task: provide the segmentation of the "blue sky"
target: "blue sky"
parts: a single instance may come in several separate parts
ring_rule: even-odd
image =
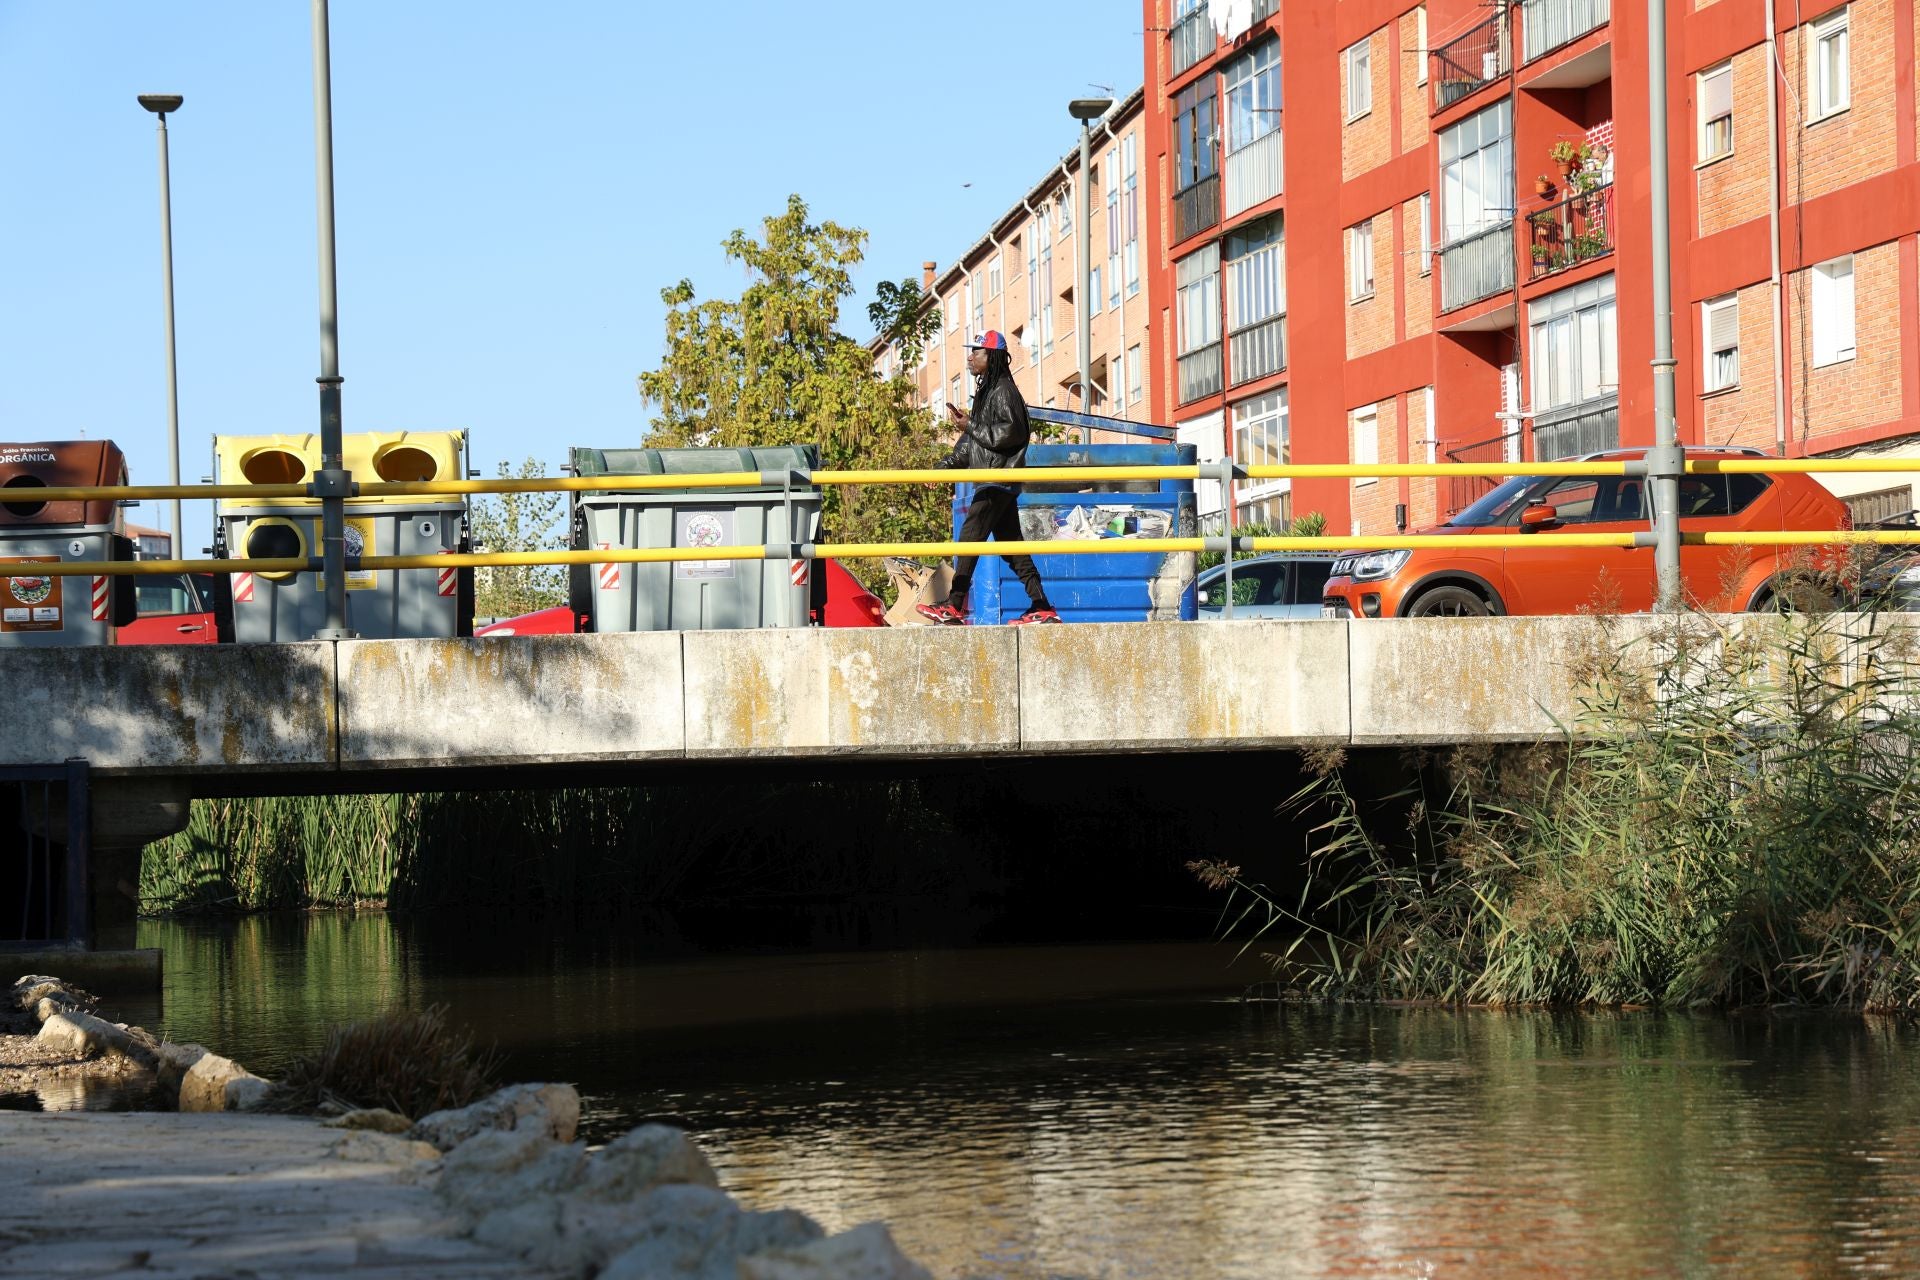
[[[646,425],[633,378],[661,354],[661,288],[684,276],[705,296],[736,293],[742,282],[717,248],[730,229],[756,225],[797,190],[820,216],[870,230],[869,258],[845,327],[865,336],[864,304],[878,278],[916,275],[923,258],[948,263],[1076,141],[1065,103],[1104,84],[1121,97],[1142,81],[1141,6],[1133,0],[1047,0],[1041,4],[551,2],[333,0],[331,15],[344,420],[348,430],[466,428],[479,465],[534,455],[553,469],[569,446],[634,444]],[[134,100],[142,92],[180,92],[187,102],[170,123],[183,479],[208,474],[211,435],[316,430],[318,354],[310,9],[302,0],[199,0],[177,4],[0,2],[0,82],[9,88],[0,146],[0,442],[110,436],[127,449],[135,483],[164,483],[168,471],[156,151],[153,120]],[[206,504],[189,504],[184,550],[196,555],[211,531]]]

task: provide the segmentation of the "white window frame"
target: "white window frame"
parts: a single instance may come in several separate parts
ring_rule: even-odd
[[[1219,242],[1213,242],[1176,262],[1176,285],[1177,355],[1184,356],[1222,342],[1220,297],[1221,279]]]
[[[1104,299],[1102,272],[1102,263],[1091,263],[1088,268],[1089,284],[1088,315],[1093,316],[1099,315],[1103,309]]]
[[[997,251],[989,263],[987,274],[987,295],[989,300],[996,299],[1001,295],[1004,286],[1002,256]]]
[[[1122,403],[1139,404],[1143,398],[1143,367],[1142,346],[1136,343],[1126,351],[1126,400]]]
[[[1428,386],[1422,389],[1424,408],[1424,434],[1425,462],[1430,465],[1437,463],[1438,447],[1437,425],[1435,421],[1434,387]]]
[[[1350,124],[1370,114],[1372,107],[1371,56],[1371,33],[1345,50],[1343,56],[1347,75],[1346,108],[1345,121]]]
[[[1378,463],[1378,403],[1357,407],[1349,413],[1350,455],[1353,465],[1374,465]],[[1354,477],[1355,488],[1378,484],[1378,477]]]
[[[1417,29],[1417,43],[1418,67],[1416,84],[1424,85],[1428,83],[1428,65],[1429,61],[1427,11],[1424,5],[1415,10]]]
[[[959,305],[960,300],[957,294],[947,296],[943,303],[946,322],[946,332],[950,334],[958,330],[961,311]]]
[[[1347,229],[1349,303],[1356,303],[1372,298],[1377,290],[1374,272],[1373,219],[1370,218]]]
[[[1710,394],[1737,388],[1740,384],[1739,359],[1739,299],[1736,292],[1700,303],[1702,350],[1703,354],[1702,385],[1705,393]],[[1715,330],[1729,328],[1730,335],[1724,334],[1718,343],[1715,339]]]
[[[1419,274],[1425,276],[1431,274],[1433,254],[1432,221],[1432,204],[1430,192],[1422,192],[1419,197],[1419,234],[1420,238],[1419,257]]]
[[[1733,64],[1729,61],[1717,67],[1698,73],[1696,77],[1696,96],[1698,119],[1698,163],[1704,165],[1731,155],[1734,149],[1733,114]],[[1727,106],[1725,113],[1709,116],[1707,103],[1710,82],[1725,77]],[[1725,143],[1716,149],[1713,142],[1714,124],[1725,120]]]
[[[1811,269],[1809,315],[1813,364],[1817,367],[1843,363],[1857,357],[1856,309],[1854,255],[1849,254],[1816,265]]]
[[[1512,98],[1506,98],[1441,131],[1439,163],[1442,238],[1447,245],[1476,236],[1496,226],[1510,226],[1514,215],[1515,198]]]
[[[1587,404],[1597,404],[1618,396],[1618,317],[1614,276],[1609,274],[1537,299],[1528,304],[1529,348],[1531,358],[1529,402],[1537,423],[1539,417]]]
[[[1221,124],[1224,129],[1226,154],[1232,155],[1281,128],[1281,75],[1278,40],[1268,40],[1225,68],[1222,98]]]
[[[1814,123],[1847,111],[1850,105],[1850,61],[1849,6],[1844,6],[1832,14],[1807,24],[1810,48],[1806,58],[1806,87],[1809,123]],[[1839,45],[1839,75],[1837,85],[1826,74],[1825,46],[1835,42]]]
[[[1290,461],[1290,394],[1287,386],[1283,385],[1264,394],[1234,405],[1231,414],[1232,459],[1240,465],[1288,465]],[[1283,478],[1247,482],[1238,492],[1236,502],[1247,502],[1290,490],[1290,479]],[[1253,447],[1256,434],[1267,447],[1258,453]]]

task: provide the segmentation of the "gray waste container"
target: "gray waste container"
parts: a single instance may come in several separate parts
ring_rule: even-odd
[[[696,547],[806,543],[817,537],[821,499],[818,488],[764,484],[749,488],[700,489],[698,475],[742,471],[783,474],[819,465],[813,445],[748,449],[572,449],[572,468],[578,475],[686,475],[687,488],[578,494],[572,506],[571,545],[576,549]],[[721,629],[802,626],[808,623],[811,561],[775,559],[593,564],[571,576],[571,604],[598,632]]]

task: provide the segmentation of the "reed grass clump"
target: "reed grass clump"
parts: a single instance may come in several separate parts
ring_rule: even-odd
[[[1289,945],[1269,956],[1283,984],[1310,996],[1547,1005],[1744,1006],[1791,1003],[1910,1013],[1920,1008],[1920,698],[1910,629],[1868,616],[1800,616],[1720,622],[1704,617],[1681,618],[1627,642],[1600,618],[1580,675],[1587,692],[1563,739],[1553,745],[1460,751],[1416,762],[1417,783],[1383,804],[1356,796],[1344,760],[1328,758],[1290,805],[1323,809],[1302,893],[1286,903],[1220,861],[1189,864],[1204,881],[1229,891],[1230,923],[1257,938],[1291,932]]]
[[[445,1007],[436,1005],[424,1009],[399,1012],[333,1028],[320,1051],[294,1060],[268,1093],[267,1107],[280,1111],[303,1112],[384,1108],[414,1119],[442,1109],[463,1107],[490,1094],[498,1087],[500,1059],[496,1051],[475,1049],[471,1034],[448,1027]]]

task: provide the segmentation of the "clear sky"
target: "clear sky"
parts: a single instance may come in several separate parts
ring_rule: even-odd
[[[802,193],[815,214],[871,231],[867,264],[844,326],[865,337],[864,306],[878,278],[916,275],[924,258],[948,264],[1077,140],[1068,99],[1128,93],[1142,81],[1142,8],[1135,0],[947,5],[869,0],[668,4],[609,0],[333,0],[331,9],[341,351],[346,429],[468,429],[478,466],[534,455],[553,470],[569,445],[635,444],[645,421],[633,378],[662,352],[661,287],[688,276],[703,295],[735,294],[742,282],[717,245]],[[137,93],[181,93],[186,105],[169,119],[183,480],[209,475],[212,435],[317,430],[318,340],[310,6],[305,0],[88,1],[0,0],[0,83],[8,87],[0,131],[0,442],[112,437],[127,450],[135,484],[168,479],[156,133]],[[189,504],[183,550],[196,556],[211,534],[207,504]],[[134,518],[161,526],[151,505]]]

